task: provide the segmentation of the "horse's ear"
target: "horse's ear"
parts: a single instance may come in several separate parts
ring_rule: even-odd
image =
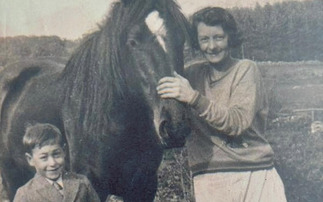
[[[127,6],[128,4],[133,3],[136,1],[141,1],[142,4],[143,2],[143,4],[156,1],[157,0],[120,0],[123,4]]]
[[[136,1],[134,0],[121,0],[121,2],[125,5],[127,5],[133,1]]]

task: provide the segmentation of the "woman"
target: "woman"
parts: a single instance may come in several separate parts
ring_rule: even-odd
[[[193,15],[193,27],[195,31],[198,47],[207,61],[192,65],[186,69],[185,78],[175,73],[175,77],[165,77],[160,80],[157,90],[161,98],[168,99],[172,98],[187,104],[191,109],[191,120],[192,134],[187,141],[189,165],[193,175],[195,197],[197,202],[214,201],[262,201],[274,202],[286,201],[283,184],[274,167],[273,158],[273,151],[267,140],[263,137],[268,107],[265,97],[265,90],[261,79],[261,75],[255,63],[249,60],[240,60],[232,58],[230,53],[232,48],[241,46],[241,38],[234,17],[227,11],[218,7],[202,9]]]

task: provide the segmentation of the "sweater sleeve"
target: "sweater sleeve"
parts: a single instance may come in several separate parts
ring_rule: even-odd
[[[192,107],[197,111],[201,118],[205,120],[210,126],[221,132],[230,136],[237,136],[241,134],[250,127],[258,111],[261,107],[264,98],[263,91],[261,84],[261,75],[255,63],[250,61],[246,61],[241,64],[235,72],[234,78],[231,84],[231,90],[229,103],[223,104],[222,105],[215,102],[200,94],[192,102]]]

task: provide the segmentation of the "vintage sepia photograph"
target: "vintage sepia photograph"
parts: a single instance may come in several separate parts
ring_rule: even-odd
[[[74,202],[310,202],[323,202],[323,0],[74,0],[0,0],[0,202]]]

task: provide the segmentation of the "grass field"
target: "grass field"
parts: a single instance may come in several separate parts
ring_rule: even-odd
[[[323,112],[317,111],[310,111],[298,112],[297,109],[323,108],[323,64],[315,62],[297,63],[258,63],[265,80],[270,102],[270,114],[266,136],[275,151],[275,165],[284,182],[287,198],[289,202],[319,202],[323,201],[323,134],[310,134],[310,125],[313,120],[319,120],[323,121]],[[159,172],[159,189],[156,197],[156,201],[193,201],[191,191],[190,174],[187,168],[186,154],[185,149],[175,149],[177,150],[166,151],[164,159]]]

